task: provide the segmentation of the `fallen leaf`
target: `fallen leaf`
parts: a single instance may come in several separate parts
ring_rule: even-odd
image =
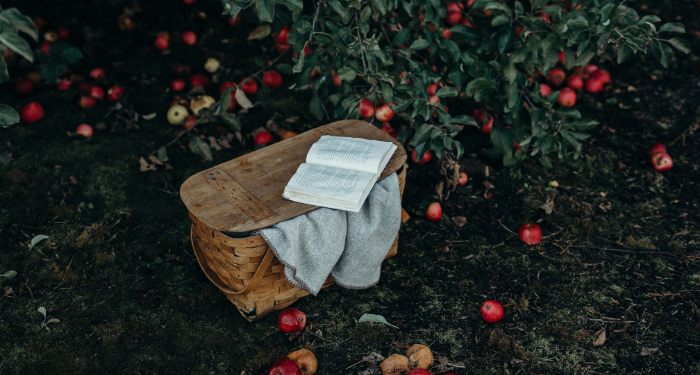
[[[163,165],[164,163],[159,158],[154,155],[150,155],[149,158],[150,161],[155,164],[159,165]]]
[[[467,223],[467,219],[463,216],[454,216],[453,218],[452,216],[452,221],[459,227],[461,228],[462,227]]]
[[[46,309],[44,307],[40,307],[36,310],[39,312],[46,318]]]
[[[30,242],[30,249],[32,248],[40,242],[49,238],[49,236],[45,235],[36,235],[38,236],[33,237]]]
[[[155,165],[149,164],[142,156],[139,161],[140,165],[140,171],[143,172],[151,170],[156,170],[156,169]]]
[[[548,196],[546,202],[542,205],[539,207],[545,210],[546,214],[551,214],[555,205],[553,199],[553,198]]]
[[[595,333],[593,339],[593,346],[600,346],[604,344],[606,340],[606,331],[605,327]]]
[[[210,145],[211,148],[217,150],[217,151],[222,150],[222,148],[213,136],[209,136],[208,138]]]
[[[13,293],[13,291],[12,287],[5,287],[3,290],[3,297],[9,295]]]
[[[17,274],[17,272],[13,270],[11,270],[4,273],[5,274],[0,275],[0,277],[4,277],[10,279],[16,276]]]
[[[643,348],[639,355],[642,356],[647,356],[652,354],[658,352],[659,349],[657,348]]]
[[[156,113],[155,112],[150,114],[144,115],[141,117],[146,120],[150,120],[156,117]]]
[[[363,314],[358,321],[358,323],[366,322],[370,322],[379,323],[385,324],[395,328],[399,328],[396,326],[392,325],[388,323],[384,317],[380,315],[370,314]]]
[[[632,92],[639,91],[636,88],[630,85],[630,86],[627,87],[628,92]]]
[[[254,107],[253,106],[253,105],[242,90],[238,89],[237,88],[235,95],[237,101],[239,105],[245,109]]]
[[[549,186],[557,188],[555,187],[559,187],[559,183],[556,181],[550,181],[549,184]]]
[[[488,181],[484,181],[483,184],[484,185],[486,189],[494,189],[495,187],[496,186],[492,183]]]
[[[248,40],[262,39],[270,35],[271,30],[270,26],[266,24],[267,25],[262,25],[258,27],[248,35]]]
[[[437,195],[438,199],[438,200],[442,201],[443,197],[443,193],[444,183],[443,181],[440,181],[435,188],[435,191]]]
[[[229,140],[225,138],[222,138],[218,143],[224,148],[230,149],[231,148],[233,147],[229,144]]]

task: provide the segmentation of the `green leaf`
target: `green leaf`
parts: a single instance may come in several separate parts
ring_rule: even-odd
[[[341,80],[350,82],[354,80],[356,77],[356,73],[352,68],[346,67],[342,67],[344,68],[340,68],[337,72],[338,76]]]
[[[619,47],[619,51],[617,57],[617,63],[620,64],[629,59],[634,53],[634,52],[631,48],[626,45],[623,45]]]
[[[584,66],[588,64],[591,59],[595,56],[595,52],[591,51],[587,51],[581,55],[576,59],[575,66]]]
[[[409,49],[416,50],[424,49],[430,47],[430,43],[427,40],[423,39],[417,39],[410,45]]]
[[[482,40],[482,36],[474,32],[474,30],[464,25],[459,25],[457,26],[451,27],[450,30],[453,34],[459,34],[464,36],[469,39],[476,41]]]
[[[49,236],[45,235],[38,235],[34,237],[33,237],[30,242],[30,249],[37,245],[40,242],[49,238]]]
[[[0,126],[5,127],[19,122],[20,120],[19,114],[11,107],[5,104],[0,104]]]
[[[14,28],[27,34],[35,41],[38,42],[38,30],[34,24],[28,16],[22,14],[15,8],[10,8],[0,12],[0,19],[3,19],[12,24]]]
[[[293,67],[293,73],[300,73],[302,70],[304,66],[305,54],[303,51],[303,47],[302,46],[302,50],[298,53],[299,59],[298,63]]]
[[[290,75],[294,74],[293,69],[293,67],[289,64],[284,63],[280,63],[280,64],[275,65],[275,70],[281,73],[286,75]]]
[[[399,328],[396,326],[392,325],[388,323],[384,317],[380,315],[368,314],[363,314],[358,321],[358,323],[367,322],[381,323],[395,328]]]
[[[231,129],[234,131],[241,131],[242,125],[241,123],[235,115],[227,113],[224,113],[219,116],[224,123]]]
[[[7,69],[7,65],[5,61],[5,60],[0,57],[0,84],[1,84],[8,81],[9,79],[9,74]]]
[[[685,33],[685,29],[683,24],[679,23],[666,23],[658,30],[661,32],[674,32]]]
[[[505,67],[503,71],[505,77],[511,85],[514,82],[517,76],[517,71],[513,63],[509,59],[509,62]]]
[[[368,6],[367,6],[362,9],[360,19],[362,23],[364,23],[368,22],[372,14],[372,8]]]
[[[4,26],[0,24],[0,42],[19,54],[32,63],[34,59],[33,53],[27,41],[23,38],[18,35],[16,29],[9,28]]]
[[[225,113],[230,103],[232,95],[231,93],[232,91],[232,87],[229,87],[225,89],[225,90],[221,95],[217,109],[216,114],[221,114]]]
[[[471,117],[466,115],[462,115],[454,117],[450,120],[450,123],[455,123],[469,125],[476,126],[477,128],[479,127],[475,120]]]
[[[667,68],[669,65],[673,57],[673,50],[667,45],[663,43],[658,41],[654,41],[652,45],[652,51],[655,57],[660,60],[662,65]]]
[[[456,158],[457,160],[461,159],[464,154],[464,148],[462,144],[459,141],[455,140],[454,139],[453,143],[457,150]]]
[[[577,149],[580,149],[580,144],[578,140],[569,132],[565,130],[562,130],[561,133],[565,141],[569,143]]]
[[[689,42],[683,39],[676,37],[669,39],[669,43],[677,49],[686,54],[690,53],[691,48]]]
[[[559,108],[554,112],[558,115],[564,118],[576,118],[580,119],[581,115],[579,111],[575,109],[571,108]]]
[[[479,78],[470,82],[467,86],[465,91],[468,96],[473,96],[477,102],[489,95],[489,94],[495,90],[495,82],[492,81],[486,78]]]
[[[334,10],[342,17],[345,15],[346,10],[344,6],[337,0],[329,0],[329,3]]]
[[[392,44],[394,47],[398,47],[404,45],[407,41],[410,36],[410,29],[407,27],[397,32],[396,36],[392,39]]]
[[[238,2],[234,0],[222,0],[225,10],[225,12],[229,14],[230,16],[235,18],[238,14],[243,8],[246,8],[252,4],[251,2]]]
[[[213,161],[210,146],[207,144],[200,138],[196,136],[192,136],[190,140],[190,148],[192,152],[200,156],[205,160],[210,162]]]
[[[387,13],[387,4],[386,0],[371,0],[372,4],[374,4],[376,8],[380,11],[381,15],[383,15]]]
[[[264,22],[273,22],[274,18],[274,12],[275,0],[256,0],[256,8],[257,14],[260,20]]]
[[[517,103],[520,95],[520,91],[518,89],[517,83],[513,83],[511,84],[506,86],[506,95],[508,102],[507,101],[508,108],[513,108]]]
[[[312,114],[318,120],[322,120],[324,115],[322,108],[322,104],[321,100],[317,94],[315,94],[310,103],[310,110]]]
[[[490,2],[483,8],[486,9],[494,9],[499,10],[505,13],[506,15],[510,16],[512,15],[512,11],[509,7],[504,4],[503,4],[496,2]]]
[[[506,24],[510,22],[510,18],[508,16],[504,15],[498,15],[492,19],[491,24],[494,27],[500,26]]]
[[[393,97],[394,93],[392,87],[388,84],[384,82],[381,83],[382,92],[382,96],[387,103],[390,104],[393,102]]]
[[[278,3],[285,5],[291,10],[294,11],[299,11],[303,10],[303,2],[300,0],[277,0]]]
[[[164,162],[166,162],[169,160],[165,146],[163,146],[158,150],[157,155],[158,159],[159,159]]]
[[[512,155],[513,148],[514,142],[511,132],[509,130],[498,127],[493,127],[491,134],[491,139],[492,143],[496,149],[503,153],[507,155]]]
[[[0,277],[4,277],[8,279],[10,279],[16,276],[17,274],[17,272],[13,270],[11,270],[4,273],[5,274],[0,274]]]
[[[260,26],[259,26],[255,29],[249,34],[247,39],[250,40],[258,40],[263,39],[268,36],[270,35],[271,31],[270,25],[269,24],[265,24]]]
[[[569,28],[588,28],[589,24],[586,18],[580,15],[577,15],[573,17],[568,19],[566,23]]]
[[[427,124],[423,124],[416,132],[411,142],[411,145],[416,146],[425,142],[430,136],[431,131],[433,127],[431,125]]]
[[[436,93],[436,96],[441,97],[454,97],[458,95],[459,91],[454,87],[442,87],[444,88],[440,88]]]
[[[649,15],[642,17],[637,23],[637,25],[640,25],[646,23],[651,23],[660,22],[661,20],[662,19],[655,15]]]
[[[543,154],[540,158],[540,162],[545,168],[550,169],[553,167],[549,158]]]

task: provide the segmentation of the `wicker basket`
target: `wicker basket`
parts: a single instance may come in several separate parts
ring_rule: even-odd
[[[221,205],[223,201],[211,203],[211,199],[189,200],[194,195],[190,192],[197,189],[190,180],[183,185],[180,193],[187,206],[192,223],[191,236],[193,249],[199,263],[209,280],[221,290],[247,320],[254,321],[275,310],[283,309],[309,293],[291,284],[284,275],[284,266],[280,262],[260,235],[241,238],[232,238],[221,232],[227,231],[242,232],[269,226],[277,222],[309,212],[316,207],[290,202],[280,203],[293,206],[289,213],[277,214],[285,211],[286,207],[279,208],[272,199],[261,193],[261,201],[247,191],[261,191],[235,183],[237,179],[215,168],[216,178],[213,184],[225,182],[230,189],[231,180],[240,195],[243,192],[246,201],[237,205],[241,197],[226,197],[231,202],[251,219],[245,226],[234,218],[226,227],[210,219],[206,221],[202,219],[205,213]],[[345,121],[336,123],[317,129],[313,136],[304,133],[292,139],[305,135],[310,138],[308,147],[322,134],[332,134],[336,130],[342,130],[341,134],[347,134],[352,130],[360,129],[371,134],[359,133],[367,138],[385,140],[385,134],[374,127],[363,122],[349,122]],[[394,165],[401,164],[390,171],[388,166],[385,172],[396,172],[399,179],[401,195],[403,194],[407,166],[405,152],[402,147],[395,154]],[[245,212],[251,210],[251,201],[259,209],[267,210],[266,205],[277,209],[268,209],[278,216],[261,218],[259,212]],[[397,255],[397,237],[386,258]],[[324,289],[335,283],[329,276],[322,288]],[[402,210],[402,223],[408,219],[406,212]],[[230,190],[216,188],[222,195]],[[200,181],[197,186],[208,186]]]

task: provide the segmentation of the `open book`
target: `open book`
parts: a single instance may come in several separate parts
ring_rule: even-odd
[[[358,212],[372,188],[397,148],[394,143],[358,138],[332,136],[324,135],[312,146],[306,157],[306,163],[302,163],[285,188],[283,196],[290,200],[307,204],[350,211]]]

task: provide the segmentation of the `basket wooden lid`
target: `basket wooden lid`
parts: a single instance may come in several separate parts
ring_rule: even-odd
[[[181,185],[180,196],[190,213],[209,227],[217,231],[246,232],[268,227],[275,224],[312,211],[320,207],[289,201],[281,196],[285,187],[298,168],[303,163],[310,148],[322,135],[344,136],[392,142],[399,146],[380,176],[380,180],[400,169],[406,160],[406,152],[399,142],[373,125],[357,120],[343,120],[305,132],[294,137],[250,153],[191,176]]]

